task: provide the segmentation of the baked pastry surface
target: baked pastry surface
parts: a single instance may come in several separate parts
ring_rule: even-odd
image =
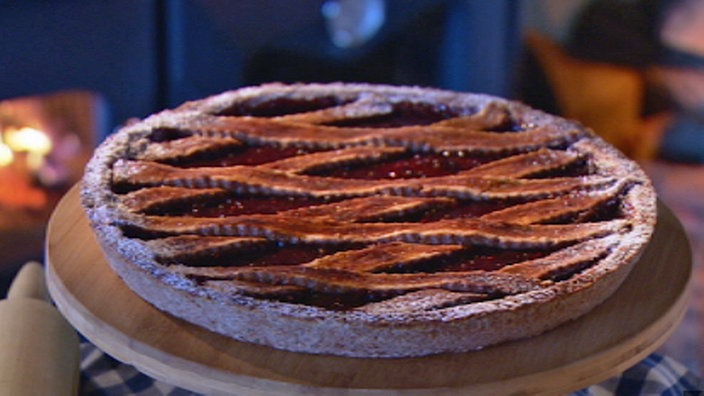
[[[195,324],[236,339],[292,351],[360,357],[401,357],[466,351],[539,334],[582,315],[610,296],[622,282],[653,234],[656,216],[655,193],[643,170],[582,125],[496,97],[423,88],[339,83],[335,84],[270,84],[231,91],[164,111],[126,126],[104,141],[88,165],[82,187],[82,202],[109,263],[132,290],[156,307]]]

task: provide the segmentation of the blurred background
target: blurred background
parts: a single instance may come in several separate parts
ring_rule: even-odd
[[[704,337],[704,276],[701,263],[704,252],[704,167],[704,61],[704,0],[277,0],[236,1],[218,0],[23,0],[0,0],[0,292],[4,289],[19,265],[29,259],[42,259],[43,231],[54,204],[80,177],[93,148],[120,124],[181,103],[237,87],[271,81],[296,82],[349,81],[417,85],[493,94],[520,100],[543,110],[579,120],[642,164],[653,178],[662,200],[678,214],[690,236],[695,259],[693,306],[666,351],[701,374],[704,361],[700,344]]]

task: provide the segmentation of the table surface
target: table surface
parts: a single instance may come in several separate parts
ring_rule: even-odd
[[[613,297],[586,316],[539,337],[468,353],[411,359],[356,359],[298,354],[237,342],[173,318],[156,310],[133,294],[110,269],[104,259],[77,201],[77,191],[73,190],[58,206],[48,227],[47,270],[50,289],[58,307],[75,327],[103,350],[155,377],[180,386],[207,392],[234,388],[263,394],[288,393],[293,389],[320,394],[342,388],[396,392],[399,388],[412,389],[419,393],[438,394],[439,388],[454,394],[457,390],[490,391],[501,390],[557,392],[569,392],[608,378],[639,362],[664,341],[681,318],[686,306],[686,287],[690,272],[691,259],[680,224],[666,207],[661,206],[659,225],[653,241],[630,276]],[[667,268],[657,264],[665,260],[670,264]],[[647,298],[650,304],[639,304]]]

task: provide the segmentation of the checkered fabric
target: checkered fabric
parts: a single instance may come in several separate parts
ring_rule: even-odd
[[[704,381],[675,360],[658,354],[651,354],[645,359],[619,376],[611,378],[601,383],[574,393],[573,396],[597,396],[618,395],[629,396],[634,395],[693,396],[704,395]]]
[[[704,381],[679,363],[669,358],[656,354],[652,354],[638,364],[617,377],[612,378],[604,382],[576,392],[571,396],[646,395],[681,396],[685,395],[698,396],[704,388]],[[123,364],[104,353],[89,342],[81,342],[81,363],[80,396],[119,396],[128,395],[151,396],[186,396],[199,394],[161,382],[141,373],[131,366]]]

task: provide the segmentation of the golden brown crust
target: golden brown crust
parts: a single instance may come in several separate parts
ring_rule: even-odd
[[[225,93],[170,109],[122,129],[101,145],[86,169],[81,199],[111,265],[132,289],[158,308],[235,339],[294,351],[364,357],[400,357],[464,351],[538,334],[585,313],[608,297],[621,283],[649,240],[655,225],[655,193],[640,167],[578,124],[495,97],[429,89],[358,84],[269,84]],[[170,211],[172,207],[207,201],[223,202],[241,197],[285,197],[297,204],[274,210],[200,217]],[[389,175],[384,177],[332,176],[336,170],[392,161],[434,161],[435,166],[466,164],[466,156],[482,161],[430,175]],[[182,165],[181,161],[250,147],[272,147],[285,157],[235,164]],[[282,247],[319,246],[314,255],[288,264],[255,261],[260,252],[276,251]],[[402,117],[431,116],[432,121],[406,125],[364,124],[370,120],[384,120],[401,113]],[[339,299],[341,307],[319,303],[316,298]],[[238,264],[221,260],[243,256],[255,260]],[[472,205],[488,205],[482,213],[467,212]],[[509,261],[497,261],[504,250],[513,255]],[[486,253],[489,264],[477,264]],[[461,261],[473,256],[471,265]]]

